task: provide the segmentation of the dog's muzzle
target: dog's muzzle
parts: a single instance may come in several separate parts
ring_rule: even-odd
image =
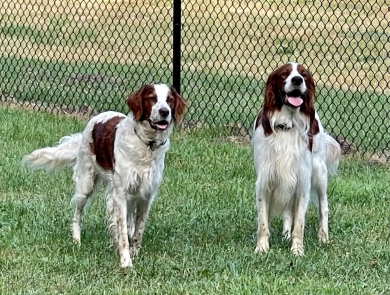
[[[168,128],[169,124],[170,123],[166,120],[162,120],[154,122],[153,121],[149,119],[148,121],[151,127],[152,128],[159,131],[164,131]]]
[[[302,96],[303,96],[300,90],[297,89],[287,93],[286,92],[285,103],[286,104],[292,107],[297,108],[301,106],[303,102]]]

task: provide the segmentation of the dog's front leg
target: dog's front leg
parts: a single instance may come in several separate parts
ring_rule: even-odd
[[[329,242],[329,238],[328,219],[329,211],[328,206],[328,202],[327,198],[326,189],[318,192],[319,206],[319,215],[320,219],[319,223],[318,238],[320,242],[327,243]]]
[[[305,216],[307,209],[310,196],[309,192],[310,188],[310,185],[306,185],[304,189],[297,191],[293,225],[292,240],[291,252],[297,256],[304,256],[304,246],[303,242],[304,232],[305,220]]]
[[[132,265],[132,261],[130,256],[129,247],[129,243],[127,229],[128,231],[127,224],[127,202],[126,195],[125,191],[119,189],[115,189],[114,202],[114,216],[117,227],[118,237],[118,248],[120,259],[120,263],[122,268],[131,267]]]
[[[143,235],[148,217],[153,198],[154,197],[147,199],[138,199],[136,207],[135,226],[135,230],[132,242],[130,253],[131,253],[132,257],[134,257],[139,254],[138,253],[141,246],[142,240]]]
[[[269,218],[268,205],[269,207],[268,201],[267,194],[260,184],[260,179],[256,183],[256,204],[258,217],[257,240],[255,251],[255,253],[266,252],[269,250],[269,238],[270,234],[269,229]]]

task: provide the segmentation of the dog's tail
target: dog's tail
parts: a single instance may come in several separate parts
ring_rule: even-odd
[[[327,134],[326,135],[326,151],[327,149],[326,158],[326,164],[330,175],[335,175],[337,172],[337,170],[341,156],[341,148],[338,142],[331,136]]]
[[[39,149],[34,151],[30,154],[23,157],[21,164],[34,170],[39,169],[45,169],[46,171],[50,171],[68,166],[73,166],[76,162],[78,152],[81,145],[82,139],[82,133],[73,134],[73,135],[62,137],[57,146],[51,147],[47,147]]]

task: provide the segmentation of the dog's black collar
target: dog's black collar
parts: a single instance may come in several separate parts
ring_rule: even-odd
[[[155,141],[151,141],[147,142],[143,141],[139,135],[138,134],[136,130],[136,128],[134,128],[134,131],[135,133],[141,141],[142,142],[148,147],[149,147],[151,151],[154,151],[155,149],[160,147],[166,144],[167,140],[164,141],[160,144],[158,145],[157,146]]]
[[[283,131],[288,131],[295,127],[295,125],[290,126],[292,127],[287,126],[287,124],[279,124],[275,126],[277,128]]]

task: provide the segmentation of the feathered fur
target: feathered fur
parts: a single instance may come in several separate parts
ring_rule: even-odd
[[[257,176],[256,185],[256,201],[258,217],[257,242],[255,252],[264,252],[269,250],[269,220],[273,215],[282,214],[283,218],[283,234],[286,239],[292,239],[291,252],[297,255],[304,255],[303,238],[305,215],[310,198],[318,199],[320,222],[318,236],[321,241],[327,242],[329,238],[328,231],[328,203],[326,194],[328,178],[328,174],[336,172],[341,152],[340,147],[334,139],[325,133],[314,107],[315,88],[312,76],[303,66],[296,63],[289,63],[279,68],[270,74],[266,84],[264,104],[255,121],[252,141],[254,156],[254,164]]]
[[[67,166],[73,166],[73,179],[75,183],[75,192],[72,200],[75,205],[75,211],[72,226],[72,236],[76,242],[80,243],[80,225],[83,209],[87,201],[91,196],[98,181],[102,181],[106,184],[107,212],[109,220],[109,228],[120,255],[120,263],[122,267],[132,266],[132,259],[139,251],[143,234],[151,205],[162,181],[165,155],[170,145],[169,138],[175,123],[179,122],[182,118],[185,106],[185,101],[174,89],[164,84],[155,84],[144,86],[129,96],[127,103],[132,113],[127,116],[117,112],[108,112],[102,113],[91,119],[82,133],[63,137],[57,146],[39,149],[24,157],[22,161],[25,165],[34,169],[45,169],[49,171]]]
[[[49,172],[56,169],[62,168],[68,166],[73,166],[76,162],[78,149],[81,143],[82,137],[82,133],[78,133],[73,135],[63,137],[56,146],[43,148],[35,151],[28,156],[25,156],[22,161],[23,165],[31,167],[33,169],[43,169]]]

